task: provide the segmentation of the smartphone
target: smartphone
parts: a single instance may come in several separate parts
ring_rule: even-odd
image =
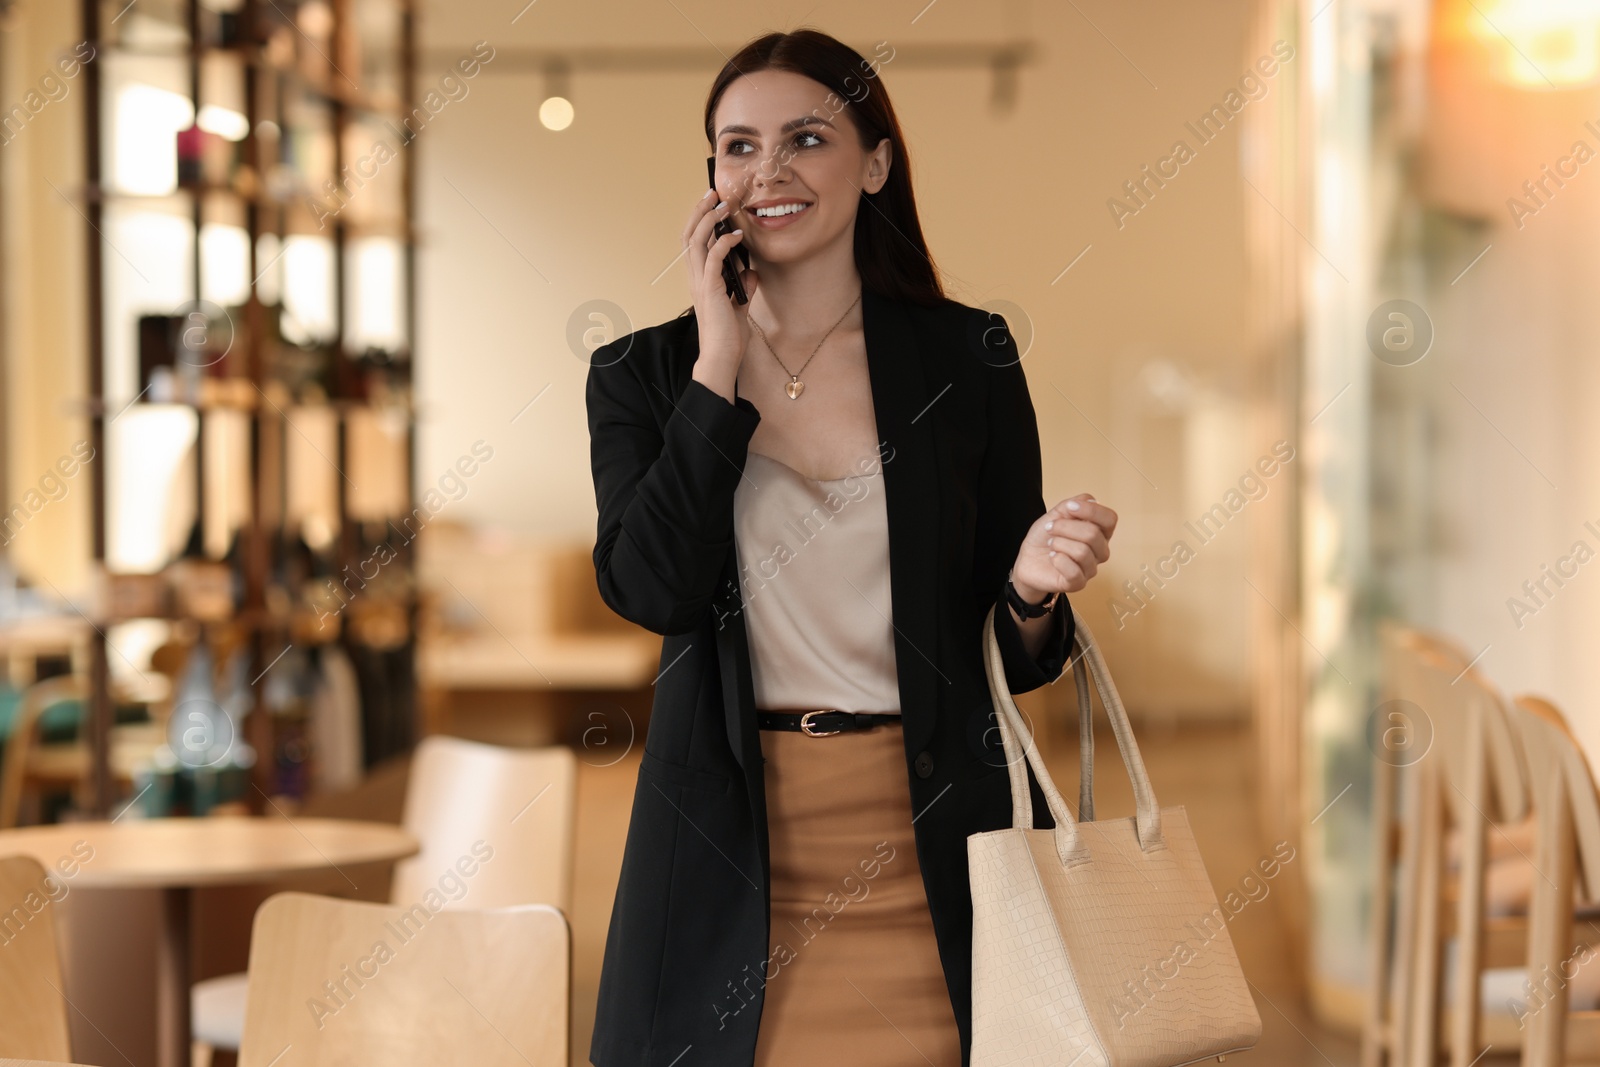
[[[722,265],[722,271],[728,295],[741,305],[749,302],[740,276],[741,264],[743,269],[748,269],[750,264],[749,252],[742,242],[733,247],[732,254],[724,258]],[[714,232],[718,237],[731,233],[734,228],[731,218],[725,218],[714,223]],[[715,191],[715,156],[707,157],[708,179],[711,186]]]

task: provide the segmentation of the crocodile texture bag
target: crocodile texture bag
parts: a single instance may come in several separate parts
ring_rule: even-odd
[[[1204,868],[1183,807],[1158,808],[1135,738],[1098,646],[1075,612],[1074,667],[1082,749],[1079,818],[1075,818],[1053,782],[1007,687],[991,609],[984,625],[985,669],[1009,767],[1014,827],[968,837],[973,916],[972,1067],[1174,1067],[1250,1048],[1261,1035],[1261,1022],[1230,939],[1227,921]],[[1088,682],[1092,675],[1134,786],[1136,817],[1095,822],[1092,799],[1092,710]],[[1056,827],[1035,830],[1027,771],[1031,764]]]

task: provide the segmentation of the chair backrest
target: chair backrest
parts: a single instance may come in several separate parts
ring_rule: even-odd
[[[430,1067],[449,1062],[481,1067],[568,1067],[571,936],[565,916],[547,904],[480,911],[440,910],[354,901],[293,892],[273,895],[256,911],[249,965],[249,987],[239,1067],[345,1067],[350,1064],[383,1064],[387,1067]]]
[[[63,1061],[71,1059],[67,1009],[54,922],[55,903],[66,888],[61,881],[47,881],[45,868],[32,856],[0,856],[0,1006],[0,1056]]]
[[[390,902],[403,905],[443,899],[443,906],[480,909],[534,903],[551,904],[569,913],[574,827],[576,759],[566,746],[516,750],[435,734],[418,743],[412,761],[401,825],[421,842],[420,853],[396,866]]]
[[[1380,661],[1386,699],[1410,699],[1405,692],[1410,681],[1409,670],[1419,654],[1430,653],[1439,658],[1457,663],[1460,670],[1468,665],[1470,658],[1466,650],[1448,637],[1431,631],[1402,624],[1390,619],[1383,619],[1379,625]]]
[[[1519,737],[1512,727],[1507,704],[1502,694],[1485,676],[1432,648],[1417,650],[1409,673],[1415,701],[1428,716],[1447,784],[1454,782],[1463,790],[1469,773],[1468,763],[1474,744],[1479,744],[1495,821],[1514,822],[1527,818],[1530,808],[1530,783]],[[1449,788],[1446,801],[1454,807],[1463,801],[1459,788]],[[1478,738],[1471,737],[1471,730],[1478,730]]]
[[[1520,695],[1513,705],[1532,777],[1536,781],[1545,781],[1554,775],[1559,775],[1565,800],[1569,806],[1578,855],[1577,872],[1583,900],[1593,901],[1600,897],[1600,800],[1596,794],[1596,784],[1589,761],[1563,715],[1550,701],[1532,695]]]
[[[1381,743],[1392,750],[1385,761],[1407,766],[1424,757],[1426,752],[1406,753],[1399,745],[1426,745],[1430,751],[1434,741],[1434,717],[1442,712],[1435,706],[1443,698],[1447,707],[1458,707],[1460,691],[1452,689],[1437,690],[1428,668],[1448,669],[1451,679],[1469,666],[1466,651],[1445,636],[1385,619],[1379,623],[1380,664],[1380,699],[1385,703],[1382,720],[1374,724],[1375,729],[1385,731],[1383,737],[1369,739],[1374,744]],[[1415,706],[1416,711],[1387,706],[1395,702],[1404,702]]]
[[[36,682],[27,687],[16,709],[9,736],[6,742],[3,767],[0,771],[0,829],[13,828],[17,824],[31,757],[37,744],[36,734],[40,718],[49,707],[66,700],[88,700],[88,681],[80,675],[64,675]]]

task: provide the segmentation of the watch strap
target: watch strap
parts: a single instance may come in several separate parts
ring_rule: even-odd
[[[1021,617],[1030,619],[1043,617],[1049,613],[1055,605],[1056,599],[1060,596],[1059,592],[1049,593],[1044,601],[1038,604],[1030,604],[1020,596],[1008,574],[1005,590],[1006,599]]]

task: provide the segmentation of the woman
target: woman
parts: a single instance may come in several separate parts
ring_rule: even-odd
[[[992,606],[1010,691],[1024,693],[1060,677],[1074,630],[1066,600],[1106,559],[1117,516],[1086,493],[1044,508],[1037,426],[1016,346],[1002,320],[944,297],[920,232],[902,137],[876,66],[830,36],[807,30],[758,38],[731,59],[711,89],[704,120],[716,160],[716,192],[693,207],[683,234],[694,306],[672,321],[624,336],[594,352],[586,391],[599,518],[595,562],[601,595],[616,612],[666,637],[603,963],[591,1060],[598,1065],[966,1064],[969,1054],[971,908],[966,863],[966,836],[1011,825],[1010,796],[981,658],[982,622]],[[721,266],[736,244],[748,248],[747,305],[729,298]],[[712,226],[724,218],[736,229],[718,239]]]

